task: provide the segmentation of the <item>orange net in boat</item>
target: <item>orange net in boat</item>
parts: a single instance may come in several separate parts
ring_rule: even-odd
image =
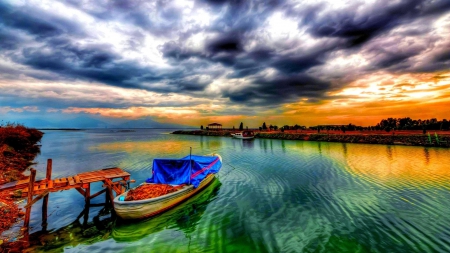
[[[138,200],[147,199],[161,196],[169,193],[174,192],[182,188],[185,185],[174,186],[176,187],[170,185],[164,184],[145,184],[133,189],[131,189],[127,194],[125,201]]]

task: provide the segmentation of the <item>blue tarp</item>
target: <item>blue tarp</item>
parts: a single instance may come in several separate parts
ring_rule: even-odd
[[[218,156],[199,156],[193,155],[178,159],[154,159],[153,164],[152,177],[146,180],[147,183],[157,183],[177,185],[184,184],[189,184],[189,181],[196,189],[201,181],[209,174],[216,174],[221,168],[222,164]],[[191,163],[191,169],[190,166],[190,161]]]

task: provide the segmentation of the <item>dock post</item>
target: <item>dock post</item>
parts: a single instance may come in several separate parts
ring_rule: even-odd
[[[48,194],[44,197],[42,207],[42,227],[45,232],[46,229],[48,224],[47,221],[47,217],[49,194]],[[48,159],[47,161],[46,180],[47,186],[51,180],[52,168],[52,159]]]
[[[36,175],[36,171],[35,169],[31,169],[31,173],[29,178],[28,193],[27,204],[31,203],[33,198],[34,183]],[[30,206],[26,208],[26,213],[25,215],[24,226],[27,230],[28,229],[31,211],[32,205],[30,205]]]
[[[109,194],[109,188],[106,188],[105,195],[105,206],[112,204],[109,202],[109,197],[110,199]]]
[[[88,186],[85,190],[85,204],[87,207],[90,203],[90,184],[88,184]]]
[[[111,205],[111,207],[114,207],[114,196],[112,191],[112,187],[109,185],[107,185],[107,190],[109,198],[109,201]]]

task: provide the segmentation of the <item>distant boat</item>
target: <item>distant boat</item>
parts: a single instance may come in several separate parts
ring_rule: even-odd
[[[247,130],[245,131],[244,131],[232,134],[233,139],[234,138],[243,139],[253,139],[254,137],[254,132],[252,131]]]
[[[222,159],[220,155],[216,154],[200,156],[195,155],[189,156],[179,159],[154,159],[153,164],[152,177],[146,180],[146,182],[124,193],[119,195],[114,198],[114,208],[117,215],[123,219],[144,219],[156,215],[176,206],[177,205],[203,190],[213,182],[215,178],[215,174],[218,173],[222,165]],[[150,185],[160,185],[163,184],[175,187],[177,190],[161,196],[139,200],[133,200],[127,201],[126,199],[131,190],[134,190],[141,186]]]

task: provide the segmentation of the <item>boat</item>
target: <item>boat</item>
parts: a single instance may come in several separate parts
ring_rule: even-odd
[[[243,139],[253,139],[254,137],[254,132],[252,131],[247,130],[245,131],[244,131],[232,134],[233,139],[234,138]]]
[[[115,213],[121,218],[127,220],[135,220],[148,218],[164,212],[182,203],[209,186],[214,180],[222,165],[222,159],[220,155],[214,154],[201,156],[197,155],[190,155],[180,159],[153,159],[152,177],[148,178],[145,182],[134,188],[126,192],[115,197],[113,201]],[[139,187],[152,184],[157,186],[162,184],[174,187],[178,190],[160,196],[139,200],[126,200],[129,193]]]
[[[152,234],[158,233],[168,228],[173,228],[183,233],[187,236],[196,230],[199,221],[205,213],[208,205],[212,201],[217,197],[221,184],[219,179],[215,178],[211,184],[202,191],[201,194],[197,194],[181,204],[156,217],[138,222],[129,222],[129,220],[116,220],[112,229],[111,234],[116,242],[126,242],[137,241]]]

